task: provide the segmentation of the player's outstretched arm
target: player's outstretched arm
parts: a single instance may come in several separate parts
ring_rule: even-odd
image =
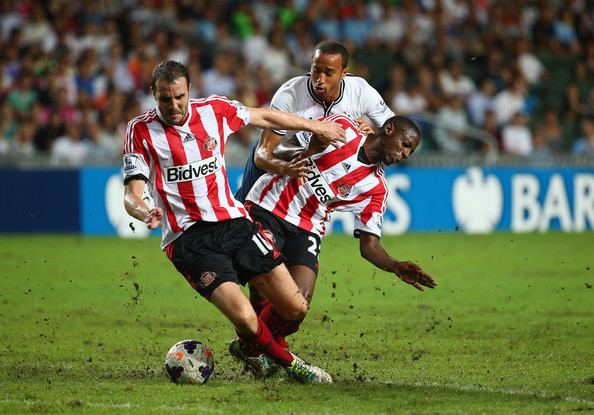
[[[424,291],[423,286],[429,288],[433,288],[437,286],[434,280],[415,263],[408,261],[399,261],[391,257],[385,250],[381,244],[379,238],[375,235],[365,233],[360,234],[360,248],[361,256],[379,268],[386,271],[391,272],[398,276],[401,280],[421,291]]]
[[[146,223],[148,228],[152,230],[159,226],[162,218],[162,209],[157,207],[151,208],[148,205],[142,197],[145,185],[144,181],[140,179],[132,180],[125,185],[124,205],[126,210],[129,215],[137,219]]]
[[[339,146],[346,141],[345,132],[339,124],[332,121],[322,121],[305,119],[296,115],[272,109],[258,108],[248,108],[250,116],[250,123],[261,128],[268,129],[281,129],[288,130],[309,131],[318,135],[324,141],[335,146]]]

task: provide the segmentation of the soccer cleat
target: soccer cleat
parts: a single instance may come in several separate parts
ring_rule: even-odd
[[[325,383],[329,384],[332,383],[332,377],[327,372],[320,368],[307,363],[302,359],[295,355],[293,355],[294,359],[290,366],[286,370],[289,377],[302,383],[311,383],[320,384]]]
[[[271,376],[278,370],[278,366],[265,353],[258,356],[248,356],[241,347],[240,339],[236,338],[229,343],[229,353],[237,360],[243,362],[246,368],[253,373],[256,378],[266,378]]]

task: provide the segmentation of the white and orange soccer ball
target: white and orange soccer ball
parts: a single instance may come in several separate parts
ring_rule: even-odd
[[[196,340],[184,340],[178,342],[169,349],[164,364],[165,373],[172,382],[179,384],[202,384],[207,382],[214,372],[214,359],[212,353],[206,345]]]

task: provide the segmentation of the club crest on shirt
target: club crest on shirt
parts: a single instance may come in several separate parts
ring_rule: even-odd
[[[202,273],[200,279],[200,285],[205,288],[206,287],[210,285],[216,279],[218,275],[217,274],[213,272],[208,271]]]
[[[345,198],[349,196],[353,187],[353,186],[346,183],[340,183],[342,184],[338,184],[337,188],[338,194],[341,198]]]
[[[268,229],[262,229],[261,231],[264,235],[272,244],[273,246],[275,243],[275,239],[274,235],[272,231]]]
[[[216,148],[217,144],[217,142],[216,138],[212,137],[209,136],[206,140],[203,146],[204,149],[208,151],[212,151]]]

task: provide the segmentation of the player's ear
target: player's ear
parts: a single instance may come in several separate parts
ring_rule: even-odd
[[[341,79],[344,79],[346,76],[348,72],[349,67],[345,67],[342,71],[341,75]]]
[[[395,130],[395,128],[394,124],[390,122],[386,122],[383,128],[385,136],[392,136]]]

